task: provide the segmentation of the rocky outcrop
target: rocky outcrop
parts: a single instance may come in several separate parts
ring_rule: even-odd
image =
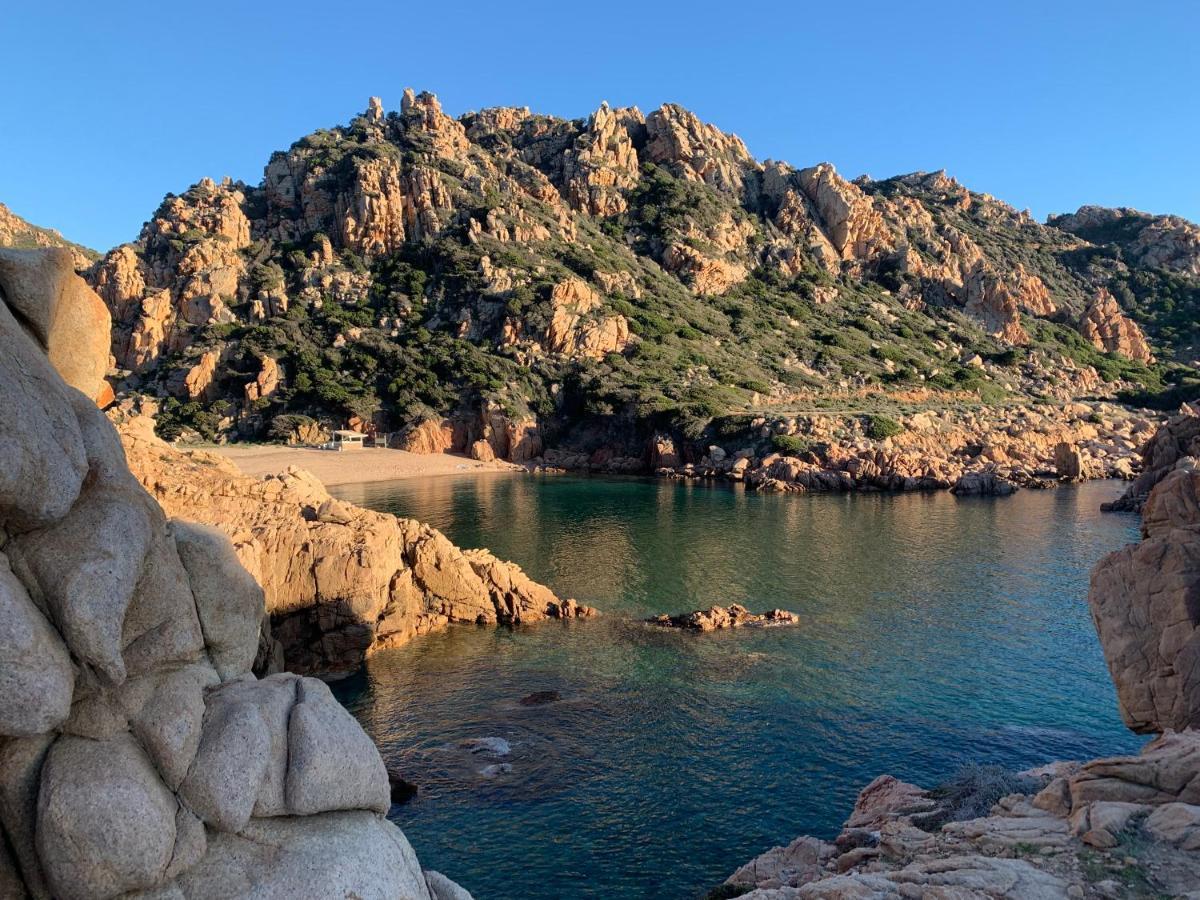
[[[728,607],[714,606],[707,609],[673,615],[664,614],[645,620],[658,626],[707,632],[721,629],[747,627],[766,627],[798,624],[799,620],[795,613],[780,609],[771,610],[763,614],[754,614],[741,604],[732,604]]]
[[[1107,208],[1095,206],[1082,206],[1073,214],[1052,217],[1049,221],[1054,227],[1070,232],[1096,244],[1116,243],[1137,263],[1196,277],[1200,275],[1200,227],[1178,216],[1154,215],[1127,208]]]
[[[116,431],[83,392],[91,382],[69,369],[70,386],[51,365],[43,321],[58,321],[61,303],[88,302],[79,284],[63,292],[37,258],[7,256],[0,272],[0,361],[6,388],[0,403],[6,452],[0,454],[0,823],[4,896],[96,900],[120,897],[343,896],[432,900],[433,892],[402,832],[383,818],[389,807],[388,779],[381,758],[368,737],[322,682],[288,673],[258,680],[249,672],[258,648],[263,592],[238,561],[227,536],[167,516],[129,472]]]
[[[1144,445],[1139,452],[1141,474],[1132,482],[1120,498],[1104,506],[1108,511],[1129,511],[1140,512],[1153,487],[1175,469],[1176,465],[1187,458],[1200,457],[1200,417],[1191,405],[1186,405],[1179,415],[1173,417],[1160,427]]]
[[[893,248],[895,238],[870,199],[858,187],[842,178],[829,162],[798,172],[799,184],[819,214],[823,229],[836,253],[844,260],[865,261]]]
[[[562,354],[577,358],[602,359],[610,353],[621,353],[630,344],[630,330],[626,318],[621,314],[605,315],[596,313],[602,306],[602,299],[589,285],[577,279],[568,279],[554,285],[551,291],[551,318],[543,343],[548,352]]]
[[[199,450],[177,451],[154,436],[150,419],[139,417],[122,422],[119,428],[132,471],[169,515],[212,526],[229,536],[243,565],[263,587],[271,629],[285,668],[301,672],[343,673],[357,668],[370,652],[403,644],[415,636],[458,623],[515,624],[593,614],[593,610],[557,596],[527,577],[516,565],[496,559],[485,550],[461,551],[437,530],[415,521],[366,510],[333,499],[313,476],[297,468],[259,481],[245,476],[226,458]]]
[[[572,207],[594,216],[607,217],[619,214],[628,208],[624,193],[638,182],[639,162],[633,139],[645,131],[645,122],[637,108],[613,109],[605,103],[590,117],[586,130],[575,142],[575,146],[564,153],[563,167],[566,199]]]
[[[923,897],[1050,898],[1123,895],[1118,880],[1104,881],[1105,873],[1115,870],[1163,895],[1182,896],[1200,875],[1200,854],[1186,852],[1198,846],[1196,793],[1200,784],[1200,733],[1189,732],[1161,737],[1135,756],[1053,765],[1014,776],[983,768],[928,791],[883,775],[861,791],[851,816],[833,841],[803,835],[787,846],[773,848],[735,871],[725,882],[731,894],[761,900],[791,900],[795,898]]]
[[[204,179],[180,196],[169,196],[144,228],[137,244],[114,248],[87,275],[113,315],[112,350],[119,368],[142,373],[164,355],[188,346],[195,331],[202,326],[235,322],[236,317],[229,307],[238,297],[248,265],[241,251],[250,245],[250,223],[242,208],[246,198],[240,186]]]
[[[11,310],[34,335],[45,349],[51,363],[67,381],[102,406],[113,400],[112,390],[105,377],[110,368],[108,333],[111,327],[110,315],[104,303],[74,272],[74,256],[68,250],[56,248],[43,250],[22,250],[0,249],[0,279],[7,287],[5,297]]]
[[[647,141],[644,153],[646,160],[664,165],[682,177],[707,184],[719,190],[739,195],[743,188],[747,170],[757,167],[744,144],[737,136],[725,134],[711,124],[703,122],[693,113],[675,104],[665,104],[646,118]]]
[[[1098,349],[1105,352],[1114,353],[1139,362],[1152,363],[1154,358],[1141,328],[1126,315],[1109,292],[1101,288],[1085,311],[1079,325],[1080,333]]]
[[[1117,692],[1122,715],[1129,728],[1142,733],[1200,726],[1200,564],[1200,476],[1194,459],[1186,457],[1161,479],[1150,493],[1143,509],[1143,540],[1105,557],[1094,570],[1089,595],[1092,614]]]

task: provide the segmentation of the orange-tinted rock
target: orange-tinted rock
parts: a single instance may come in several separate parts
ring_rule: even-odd
[[[1140,327],[1123,312],[1108,290],[1100,289],[1083,314],[1079,328],[1081,334],[1100,350],[1120,355],[1136,361],[1150,363],[1154,361],[1154,357]]]

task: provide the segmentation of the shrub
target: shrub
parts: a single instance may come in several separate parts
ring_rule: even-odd
[[[866,428],[867,436],[875,440],[882,440],[900,434],[904,429],[900,423],[886,416],[875,414],[867,417]]]
[[[1040,780],[1016,775],[999,765],[984,765],[970,763],[963,766],[947,781],[930,791],[930,795],[939,802],[940,809],[937,815],[920,820],[920,826],[928,830],[935,830],[947,822],[968,820],[985,816],[1002,797],[1015,793],[1033,793],[1042,787]]]
[[[773,450],[788,456],[799,456],[810,451],[812,447],[811,441],[798,435],[776,434],[771,437],[771,446]]]
[[[287,440],[301,425],[315,425],[315,420],[309,416],[298,414],[282,414],[275,417],[271,422],[269,432],[271,438],[279,440]]]

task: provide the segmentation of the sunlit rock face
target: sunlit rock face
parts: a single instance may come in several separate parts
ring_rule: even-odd
[[[383,818],[389,807],[389,786],[382,760],[368,737],[321,681],[287,673],[258,680],[250,672],[259,648],[264,596],[223,533],[167,516],[129,471],[117,433],[92,400],[96,372],[87,366],[53,366],[57,347],[94,314],[94,297],[74,275],[63,274],[54,253],[0,254],[0,446],[0,895],[100,900],[117,897],[346,896],[427,900],[446,894],[445,878],[424,873],[403,834]]]

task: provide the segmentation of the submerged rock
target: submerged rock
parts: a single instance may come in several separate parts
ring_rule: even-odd
[[[388,766],[387,775],[392,805],[406,803],[415,798],[419,790],[419,786],[408,780],[396,769]]]
[[[520,699],[519,703],[523,706],[537,706],[544,705],[560,701],[562,699],[559,691],[548,690],[529,693]]]
[[[511,752],[511,744],[506,740],[499,737],[470,738],[459,745],[473,754],[482,753],[495,756],[508,756]]]

